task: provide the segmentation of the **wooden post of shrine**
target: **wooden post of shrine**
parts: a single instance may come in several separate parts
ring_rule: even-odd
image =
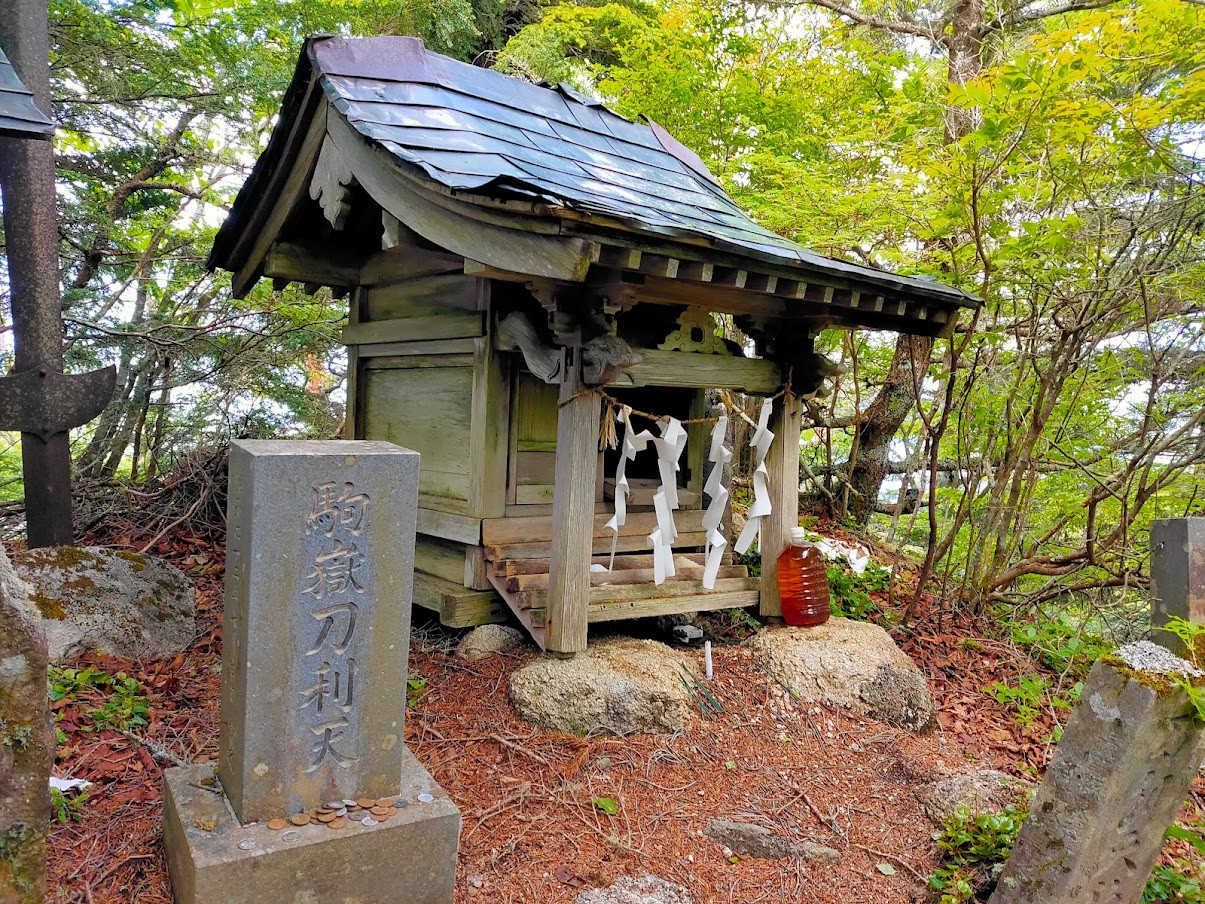
[[[765,460],[768,475],[767,488],[773,507],[772,513],[764,518],[761,525],[760,548],[762,560],[759,613],[764,616],[781,616],[782,611],[777,581],[777,559],[790,540],[791,529],[798,526],[800,438],[801,434],[803,403],[798,396],[788,394],[776,399],[768,427],[775,436]]]
[[[545,649],[552,652],[570,654],[586,650],[597,465],[598,435],[602,399],[595,393],[577,394],[583,389],[579,346],[565,349],[566,361],[559,397],[549,582],[545,628]]]

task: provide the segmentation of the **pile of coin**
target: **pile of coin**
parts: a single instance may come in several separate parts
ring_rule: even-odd
[[[275,831],[283,830],[290,825],[299,827],[313,824],[320,824],[334,830],[344,829],[349,821],[359,822],[366,826],[374,826],[386,821],[395,815],[399,806],[406,806],[406,801],[392,798],[361,798],[355,800],[349,799],[331,800],[319,807],[301,811],[287,818],[276,818],[267,822],[268,828]]]

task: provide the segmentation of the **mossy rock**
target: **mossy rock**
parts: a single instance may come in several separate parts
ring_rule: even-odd
[[[18,573],[31,587],[31,598],[42,616],[52,661],[58,662],[91,648],[130,658],[157,657],[171,654],[185,648],[195,635],[195,591],[190,581],[177,568],[159,559],[137,552],[96,547],[61,547],[35,550],[15,554],[12,562]]]

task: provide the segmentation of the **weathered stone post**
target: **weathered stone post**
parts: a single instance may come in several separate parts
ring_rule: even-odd
[[[14,572],[4,550],[0,547],[0,904],[43,904],[46,890],[45,845],[50,822],[49,778],[54,756],[54,740],[47,698],[47,644],[40,627],[40,616],[29,599],[27,587]]]
[[[1137,904],[1161,848],[1165,831],[1177,814],[1205,752],[1203,727],[1187,694],[1174,677],[1178,673],[1200,681],[1202,673],[1158,645],[1145,641],[1124,646],[1116,656],[1096,662],[1065,728],[1055,756],[1037,792],[1014,849],[1006,864],[989,904]]]
[[[1151,574],[1151,611],[1152,639],[1181,656],[1186,653],[1179,638],[1165,630],[1158,630],[1174,617],[1205,624],[1205,518],[1154,519],[1150,526]]]
[[[231,449],[219,763],[167,772],[164,834],[175,899],[180,904],[259,904],[267,901],[444,904],[452,903],[460,820],[459,811],[403,744],[419,467],[419,454],[382,441],[237,441]]]

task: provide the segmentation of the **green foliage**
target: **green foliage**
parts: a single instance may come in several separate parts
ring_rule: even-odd
[[[826,569],[831,598],[832,614],[864,621],[879,608],[870,595],[873,592],[885,592],[890,588],[891,573],[871,561],[861,575],[857,574],[843,561],[829,563]]]
[[[1174,866],[1156,865],[1144,889],[1140,904],[1175,904],[1179,902],[1186,904],[1205,904],[1205,896],[1202,892],[1201,879],[1197,876],[1192,875],[1193,870],[1188,864],[1178,864]]]
[[[610,797],[595,797],[592,801],[594,807],[602,812],[612,816],[618,814],[619,808],[617,801]]]
[[[411,673],[406,682],[407,707],[411,707],[417,705],[426,694],[428,685],[428,678]]]
[[[83,730],[90,731],[109,729],[130,731],[149,724],[149,704],[137,681],[122,672],[112,675],[89,666],[83,669],[67,668],[51,665],[49,669],[49,699],[53,702],[64,700],[81,705],[92,702],[99,696],[101,702],[87,710],[92,725]]]
[[[961,808],[945,822],[934,838],[942,852],[942,864],[928,879],[929,887],[936,893],[935,898],[940,904],[958,904],[975,900],[977,895],[995,876],[995,869],[1002,865],[1014,847],[1025,813],[1020,807],[1009,806],[997,814],[973,814],[967,808]]]
[[[1036,654],[1043,665],[1052,671],[1077,677],[1084,677],[1098,657],[1110,653],[1114,646],[1102,637],[1070,622],[1064,617],[1012,624],[1010,633],[1012,641],[1019,646]]]
[[[50,792],[52,808],[52,820],[62,824],[80,820],[86,803],[90,796],[87,790],[78,790],[66,793],[51,787]]]
[[[1016,720],[1023,725],[1031,724],[1041,713],[1044,708],[1054,708],[1069,709],[1082,692],[1083,682],[1077,682],[1065,693],[1055,692],[1050,681],[1043,676],[1021,676],[1015,685],[998,682],[983,690],[989,696],[1013,710]]]

